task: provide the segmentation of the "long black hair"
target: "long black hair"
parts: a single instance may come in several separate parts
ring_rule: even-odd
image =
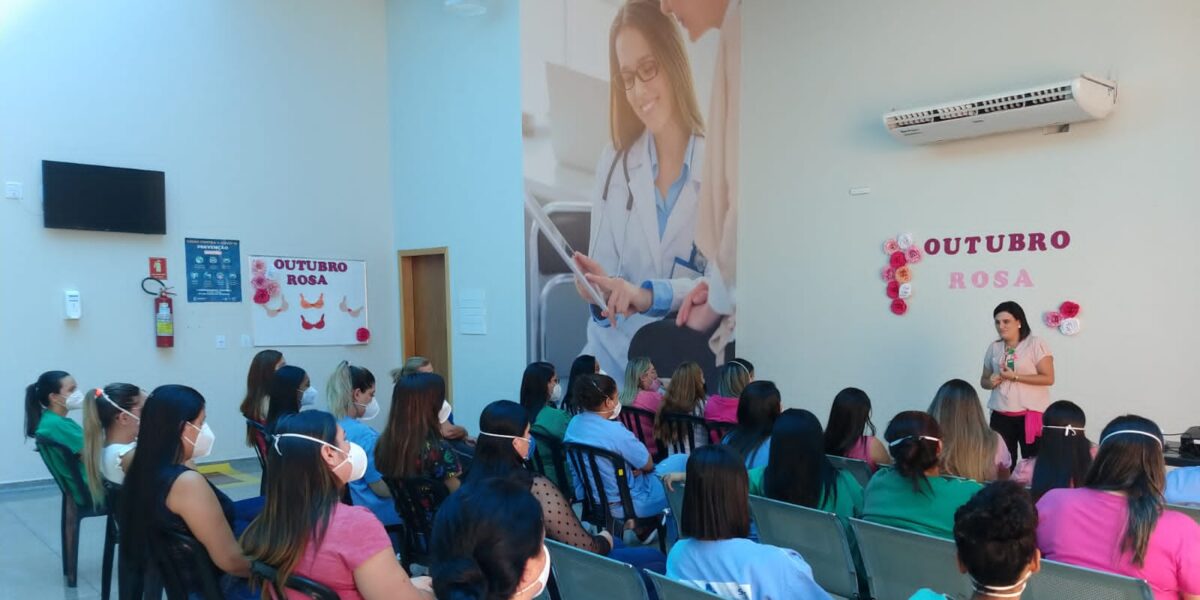
[[[1066,400],[1059,400],[1049,405],[1043,416],[1043,431],[1038,456],[1034,464],[1031,486],[1031,493],[1036,503],[1050,489],[1075,487],[1083,484],[1092,463],[1091,443],[1085,435],[1086,418],[1084,412],[1078,405]]]
[[[696,449],[688,458],[686,470],[687,485],[684,492],[682,518],[679,524],[681,537],[710,541],[749,537],[750,521],[747,472],[740,456],[724,445],[706,445]]]
[[[1098,490],[1124,492],[1128,506],[1128,519],[1120,549],[1131,552],[1135,566],[1143,566],[1150,537],[1164,509],[1165,468],[1162,432],[1153,421],[1137,415],[1125,415],[1112,420],[1102,431],[1099,451],[1085,479],[1086,487]]]
[[[304,369],[293,365],[286,365],[275,371],[268,388],[269,404],[266,419],[266,428],[269,433],[274,424],[282,415],[300,413],[301,403],[299,389],[307,375]]]
[[[581,376],[590,375],[597,373],[598,360],[592,355],[580,355],[573,362],[569,374],[568,383],[566,389],[565,397],[563,401],[564,409],[573,414],[581,411],[575,395],[576,384]]]
[[[54,394],[61,394],[64,379],[70,376],[68,372],[56,370],[43,372],[35,382],[26,387],[25,402],[25,414],[24,431],[27,438],[35,437],[37,429],[42,417],[43,411],[49,408],[49,395]]]
[[[1031,333],[1031,328],[1022,307],[1014,301],[1006,301],[1001,303],[994,309],[993,314],[994,319],[1000,312],[1006,312],[1013,316],[1014,319],[1020,322],[1019,333],[1019,341],[1024,341]]]
[[[162,474],[167,467],[181,463],[184,459],[182,435],[187,424],[195,420],[205,408],[205,398],[192,387],[180,385],[163,385],[152,391],[142,408],[137,449],[123,483],[121,507],[122,517],[120,548],[138,564],[143,564],[147,557],[146,550],[153,546],[150,537],[153,520],[150,516],[164,500],[165,491],[161,489]]]
[[[763,380],[750,383],[743,389],[739,399],[737,411],[737,426],[728,436],[726,443],[746,460],[750,459],[770,437],[772,429],[781,409],[780,392],[773,382]]]
[[[870,399],[863,390],[852,387],[846,387],[835,396],[830,410],[827,427],[824,433],[824,445],[825,453],[837,456],[845,456],[858,442],[865,435],[876,436],[876,428],[870,418],[872,407]]]
[[[520,404],[507,400],[500,400],[491,403],[484,409],[480,417],[480,434],[477,439],[474,456],[469,469],[463,479],[463,485],[493,477],[510,478],[529,486],[533,477],[524,467],[524,462],[515,450],[511,438],[496,436],[510,436],[521,437],[525,435],[530,423],[525,410]]]
[[[892,419],[885,432],[885,439],[889,444],[889,450],[894,462],[894,467],[900,475],[911,481],[914,491],[925,494],[929,493],[933,490],[924,472],[939,464],[941,431],[936,420],[924,411],[902,411]]]
[[[555,368],[551,363],[539,361],[528,364],[523,375],[519,394],[520,404],[526,410],[530,423],[536,422],[537,415],[547,404],[549,400],[549,394],[548,390],[549,382],[556,376]]]
[[[763,475],[763,490],[766,497],[811,508],[819,508],[824,504],[836,502],[838,472],[826,455],[823,448],[824,435],[819,420],[809,411],[802,409],[789,409],[782,412],[774,424],[768,462]]]
[[[508,600],[515,594],[528,561],[542,552],[544,535],[542,508],[527,487],[510,479],[489,478],[464,486],[449,497],[437,512],[430,547],[432,562],[430,573],[432,577],[435,596],[441,600]]]

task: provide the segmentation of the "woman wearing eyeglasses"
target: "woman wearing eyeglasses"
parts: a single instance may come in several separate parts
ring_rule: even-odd
[[[703,271],[704,258],[695,251],[694,239],[701,168],[704,150],[703,123],[693,87],[692,75],[682,37],[675,23],[661,12],[657,2],[631,1],[619,8],[610,31],[610,127],[612,140],[597,165],[588,256],[577,252],[575,262],[606,299],[606,306],[592,306],[587,345],[581,353],[596,356],[604,372],[624,373],[632,335],[645,325],[676,311]],[[592,303],[591,296],[578,281],[580,296]]]

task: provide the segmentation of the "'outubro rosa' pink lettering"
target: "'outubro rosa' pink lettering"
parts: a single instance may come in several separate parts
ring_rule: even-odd
[[[1044,232],[1014,233],[935,238],[928,238],[924,244],[925,255],[934,256],[939,254],[956,255],[960,252],[967,254],[976,254],[982,251],[990,253],[1015,252],[1042,252],[1049,249],[1062,250],[1070,246],[1071,236],[1066,230],[1058,230],[1048,235]]]
[[[1011,272],[1007,270],[998,270],[991,272],[980,270],[968,274],[961,272],[950,272],[950,278],[949,289],[966,289],[968,283],[975,288],[984,288],[990,286],[996,288],[1010,287],[1010,278]],[[1033,281],[1027,270],[1023,268],[1018,270],[1015,280],[1011,282],[1011,287],[1034,287]]]
[[[349,269],[347,263],[301,259],[286,259],[278,258],[274,260],[273,264],[276,269],[287,271],[328,272],[345,272]]]

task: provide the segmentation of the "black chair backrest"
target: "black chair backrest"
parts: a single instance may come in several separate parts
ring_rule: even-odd
[[[624,426],[638,438],[639,442],[654,438],[653,431],[653,426],[655,418],[655,412],[631,406],[623,406],[619,418]],[[656,462],[666,457],[666,448],[658,441],[654,440],[655,448],[651,453]]]
[[[702,432],[701,435],[707,435],[708,429],[703,418],[688,414],[662,412],[660,416],[664,429],[668,431],[672,440],[666,441],[659,439],[660,444],[664,445],[670,454],[692,453],[698,445],[703,445],[707,440],[695,440],[697,431]]]
[[[151,549],[150,553],[154,558],[169,600],[180,598],[190,598],[189,594],[199,593],[204,600],[220,600],[224,598],[217,578],[219,572],[203,545],[195,537],[179,532],[159,528],[156,533],[159,547]]]
[[[340,600],[339,595],[327,586],[306,577],[292,573],[286,580],[285,587],[314,600]],[[252,572],[263,579],[272,591],[272,593],[277,600],[286,600],[287,596],[275,587],[274,583],[277,576],[277,569],[258,560],[252,562]]]
[[[562,442],[558,439],[538,432],[530,431],[531,436],[536,440],[537,450],[531,455],[531,461],[536,472],[548,478],[546,466],[540,450],[546,447],[551,457],[555,478],[553,482],[568,501],[573,501],[573,487],[570,482],[566,466],[566,460]]]
[[[392,494],[396,510],[405,524],[404,557],[405,563],[427,555],[429,541],[432,535],[432,529],[437,510],[449,495],[449,490],[441,480],[425,477],[412,477],[399,480],[385,477],[384,480]]]
[[[636,516],[627,478],[630,468],[622,456],[610,451],[578,443],[567,442],[563,444],[568,458],[584,492],[583,503],[583,519],[597,527],[619,533],[624,529],[611,514],[609,505],[614,503],[604,486],[601,469],[611,469],[617,482],[619,498],[615,499],[621,503],[625,519],[635,518]]]
[[[92,507],[92,499],[82,472],[82,465],[81,458],[68,447],[54,440],[38,435],[35,439],[35,447],[60,490],[65,495],[69,495],[79,507],[89,511]]]
[[[247,430],[250,435],[255,441],[253,445],[262,470],[265,478],[266,462],[266,458],[262,450],[266,445],[267,433],[264,425],[251,419],[245,418]]]
[[[736,423],[731,423],[719,421],[706,420],[705,423],[709,433],[710,443],[718,444],[736,427]]]

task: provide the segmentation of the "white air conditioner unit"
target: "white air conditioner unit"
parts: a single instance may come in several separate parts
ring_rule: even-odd
[[[910,144],[922,144],[987,135],[995,133],[1059,125],[1105,118],[1115,106],[1117,98],[1117,86],[1115,82],[1084,75],[1075,78],[1042,86],[919,108],[889,112],[883,116],[883,121],[890,134],[896,138]]]

